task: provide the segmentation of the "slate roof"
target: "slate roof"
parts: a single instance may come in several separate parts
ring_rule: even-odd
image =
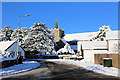
[[[110,31],[106,33],[106,40],[119,39],[120,39],[120,30],[115,30],[117,31]]]
[[[0,51],[4,51],[8,48],[13,44],[16,42],[14,41],[1,41],[0,44]]]
[[[106,41],[85,41],[87,42],[83,42],[82,45],[82,49],[107,49],[106,45]]]
[[[89,40],[96,36],[97,34],[97,32],[89,32],[87,33],[81,33],[69,34],[65,34],[64,38],[66,41],[79,40]]]

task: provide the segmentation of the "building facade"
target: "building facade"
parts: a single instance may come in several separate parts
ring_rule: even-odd
[[[101,52],[95,53],[94,58],[95,64],[107,65],[106,64],[107,62],[108,67],[110,64],[110,67],[114,67],[120,69],[120,40],[119,36],[120,38],[119,33],[120,30],[116,30],[118,31],[110,31],[106,33],[106,41],[107,45],[106,43],[108,50],[107,52]]]
[[[19,47],[17,41],[1,41],[0,44],[0,49],[1,53],[0,54],[0,58],[4,59],[2,60],[16,59],[21,56],[22,56],[24,60],[25,58],[25,53],[24,49],[20,46]],[[19,52],[16,51],[19,50]],[[18,50],[17,48],[18,45]],[[17,53],[18,53],[18,54],[17,55]]]

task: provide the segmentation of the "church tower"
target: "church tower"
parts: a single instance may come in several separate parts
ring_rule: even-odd
[[[55,28],[57,29],[58,28],[57,19],[56,20]]]
[[[55,42],[59,42],[60,38],[62,38],[64,35],[64,30],[60,29],[58,26],[57,20],[56,18],[55,28],[53,29],[51,29],[51,35],[52,33],[55,37],[54,40]]]

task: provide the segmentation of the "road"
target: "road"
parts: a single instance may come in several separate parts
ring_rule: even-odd
[[[38,61],[42,64],[39,68],[25,72],[12,75],[2,77],[2,80],[120,80],[120,78],[111,76],[108,76],[101,74],[86,70],[83,68],[75,66],[76,65],[65,64],[61,62],[54,62],[42,61]]]

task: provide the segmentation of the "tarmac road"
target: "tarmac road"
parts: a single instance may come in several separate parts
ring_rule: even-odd
[[[40,61],[41,65],[42,64],[39,68],[25,72],[12,75],[2,77],[2,80],[120,80],[120,78],[111,76],[108,76],[101,74],[86,70],[80,67],[74,66],[76,65],[65,64],[61,62],[52,62],[44,61]]]

